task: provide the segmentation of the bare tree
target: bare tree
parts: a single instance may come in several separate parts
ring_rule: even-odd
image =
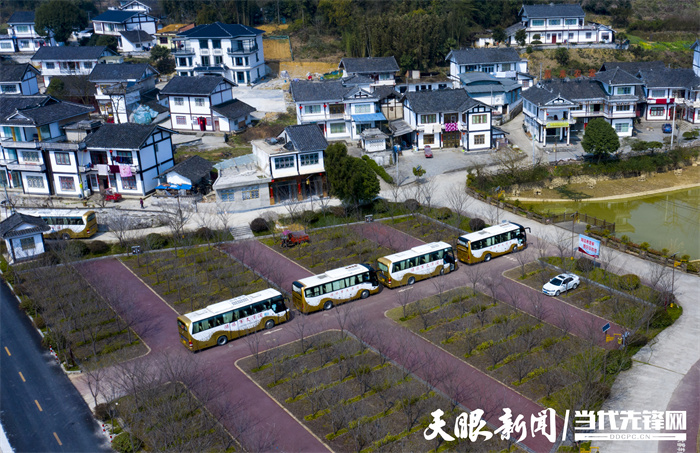
[[[485,268],[479,264],[469,265],[464,266],[465,271],[466,275],[467,281],[470,285],[472,289],[472,294],[475,295],[477,294],[477,285],[481,283],[485,274]]]
[[[114,210],[106,216],[105,224],[118,240],[120,246],[124,246],[134,235],[135,222],[131,214],[119,211],[120,210]]]
[[[166,202],[162,203],[161,219],[162,223],[168,226],[175,239],[179,240],[183,238],[186,225],[194,213],[192,204],[184,201],[179,196],[172,202]]]
[[[448,190],[446,197],[448,205],[452,210],[456,218],[455,226],[461,229],[462,218],[466,216],[466,212],[473,200],[467,193],[464,186],[455,185]]]
[[[309,326],[308,317],[304,314],[298,311],[294,313],[294,318],[295,318],[291,324],[292,329],[296,334],[299,340],[300,349],[300,353],[303,354],[307,352],[309,346],[307,340],[308,332],[307,330]]]

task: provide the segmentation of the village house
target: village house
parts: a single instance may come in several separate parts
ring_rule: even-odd
[[[251,157],[237,158],[232,165],[217,165],[219,176],[213,186],[219,201],[233,204],[232,211],[242,211],[287,202],[301,201],[309,198],[327,196],[327,184],[324,163],[324,151],[329,145],[318,127],[309,124],[289,126],[276,138],[252,141],[253,153]]]
[[[28,195],[54,195],[81,196],[79,176],[79,160],[84,154],[84,143],[73,141],[67,136],[66,128],[69,124],[87,119],[92,107],[58,100],[50,96],[41,95],[23,96],[0,96],[0,161],[0,184],[11,190],[16,190]]]
[[[179,76],[219,75],[237,84],[253,84],[265,75],[265,62],[262,39],[263,31],[255,28],[239,24],[224,24],[216,22],[211,24],[201,25],[179,32],[175,41],[178,49],[173,52],[176,62],[176,71]]]
[[[142,94],[155,90],[156,79],[159,73],[151,66],[145,63],[135,64],[121,63],[123,64],[101,64],[95,66],[89,77],[89,81],[96,86],[96,99],[99,106],[99,111],[108,122],[124,123],[129,122],[129,117],[142,100]]]
[[[692,68],[680,68],[672,69],[668,68],[639,70],[638,76],[644,84],[644,93],[646,97],[646,104],[645,119],[652,121],[668,121],[674,118],[683,118],[692,123],[700,123],[700,118],[697,113],[700,107],[699,97],[700,87],[700,78]]]
[[[400,93],[419,91],[426,91],[439,90],[451,88],[453,84],[451,79],[447,76],[441,73],[422,73],[417,70],[411,70],[406,72],[405,76],[397,78],[396,83],[396,90]]]
[[[158,30],[155,35],[156,37],[157,45],[163,46],[173,50],[178,50],[178,45],[176,39],[178,34],[188,30],[194,28],[195,24],[193,22],[189,24],[169,24]]]
[[[428,146],[435,148],[457,148],[461,147],[468,151],[489,149],[493,147],[491,127],[491,108],[484,104],[471,98],[464,89],[445,89],[447,90],[411,92],[405,94],[404,105],[404,121],[410,126],[413,131],[411,140],[419,149]]]
[[[179,131],[211,131],[234,132],[243,130],[252,123],[252,114],[255,110],[252,106],[233,98],[232,89],[235,85],[222,76],[201,76],[197,77],[175,76],[161,91],[161,97],[167,97],[170,111],[172,128]]]
[[[511,109],[520,104],[521,100],[522,87],[516,81],[509,79],[495,77],[490,74],[478,72],[461,73],[459,77],[463,88],[470,97],[492,107],[494,111],[504,115],[510,113]]]
[[[40,73],[38,70],[29,64],[0,64],[0,94],[10,94],[33,95],[39,93],[37,77]]]
[[[524,29],[526,33],[526,44],[586,44],[613,43],[615,31],[610,27],[595,23],[585,24],[585,13],[579,4],[551,4],[523,5],[519,13],[522,21],[507,28],[505,31],[509,45],[517,45],[515,35],[518,30]]]
[[[116,36],[118,43],[118,48],[122,51],[134,51],[149,47],[155,44],[156,22],[155,18],[138,9],[114,10],[110,9],[92,19],[94,34]]]
[[[50,227],[42,218],[18,213],[14,213],[0,223],[0,236],[5,242],[10,264],[39,257],[45,252],[45,245],[43,233],[50,231]]]
[[[358,76],[369,77],[371,86],[382,85],[395,85],[395,75],[400,69],[394,57],[344,58],[340,60],[339,69],[343,70],[342,78],[348,78]]]
[[[115,7],[109,7],[110,10],[135,11],[141,12],[146,14],[150,14],[151,8],[145,4],[136,0],[119,0],[119,6]]]
[[[528,73],[528,61],[521,58],[516,50],[512,48],[473,48],[467,49],[451,50],[446,57],[450,67],[449,75],[453,82],[453,88],[459,88],[461,84],[459,75],[466,72],[483,72],[497,78],[508,79],[518,82],[525,90],[532,85],[533,78]]]
[[[51,78],[55,76],[76,75],[89,75],[97,64],[104,63],[106,58],[111,57],[117,57],[117,54],[105,46],[86,46],[82,47],[66,46],[43,46],[34,55],[31,60],[37,69],[40,69],[45,88],[49,86]],[[123,58],[119,57],[118,62],[122,62]]]
[[[213,165],[210,161],[199,156],[195,155],[188,158],[163,172],[157,176],[159,182],[155,189],[166,191],[171,194],[175,193],[178,194],[199,193],[204,194],[208,193],[211,188],[212,182],[211,176]]]
[[[17,52],[36,52],[40,47],[47,46],[56,46],[57,44],[51,32],[46,36],[39,35],[34,28],[35,24],[35,13],[32,11],[16,11],[10,17],[7,22],[9,26],[6,35],[0,35],[0,54],[9,54]]]

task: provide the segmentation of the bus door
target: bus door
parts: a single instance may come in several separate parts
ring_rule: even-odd
[[[379,284],[377,273],[374,269],[370,267],[369,272],[370,277],[370,281],[373,286],[378,286]]]
[[[443,258],[444,262],[450,265],[450,271],[454,271],[455,269],[455,262],[454,252],[452,248],[445,250]]]

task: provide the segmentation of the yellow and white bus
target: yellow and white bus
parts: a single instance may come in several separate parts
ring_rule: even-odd
[[[495,257],[509,253],[513,253],[527,248],[527,238],[526,231],[531,229],[515,223],[504,221],[503,223],[486,228],[476,232],[467,234],[459,237],[457,247],[457,256],[460,261],[469,264],[474,264],[483,261],[487,262]]]
[[[302,313],[311,313],[322,309],[329,310],[335,305],[359,298],[364,299],[380,291],[381,287],[378,281],[376,272],[371,266],[364,264],[354,264],[345,267],[331,270],[324,273],[293,282],[292,294],[294,306]]]
[[[390,288],[406,285],[412,285],[417,281],[444,274],[455,270],[456,263],[452,246],[444,242],[435,242],[420,246],[388,256],[378,258],[378,276],[381,283]]]
[[[66,239],[77,238],[88,238],[97,233],[98,226],[95,212],[91,211],[72,209],[21,209],[20,212],[24,214],[40,217],[48,224],[51,230],[45,233],[45,237],[54,238]]]
[[[224,345],[229,341],[259,330],[273,328],[275,325],[289,320],[290,315],[282,294],[274,289],[267,289],[256,293],[241,296],[211,305],[200,310],[179,316],[177,320],[181,341],[190,351],[195,351],[216,345]]]

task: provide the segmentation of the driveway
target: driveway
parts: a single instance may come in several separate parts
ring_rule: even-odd
[[[285,92],[280,89],[265,89],[264,86],[247,87],[249,86],[238,86],[233,88],[233,97],[238,99],[256,108],[259,113],[265,113],[270,112],[283,113],[287,111],[287,104],[285,100]]]

